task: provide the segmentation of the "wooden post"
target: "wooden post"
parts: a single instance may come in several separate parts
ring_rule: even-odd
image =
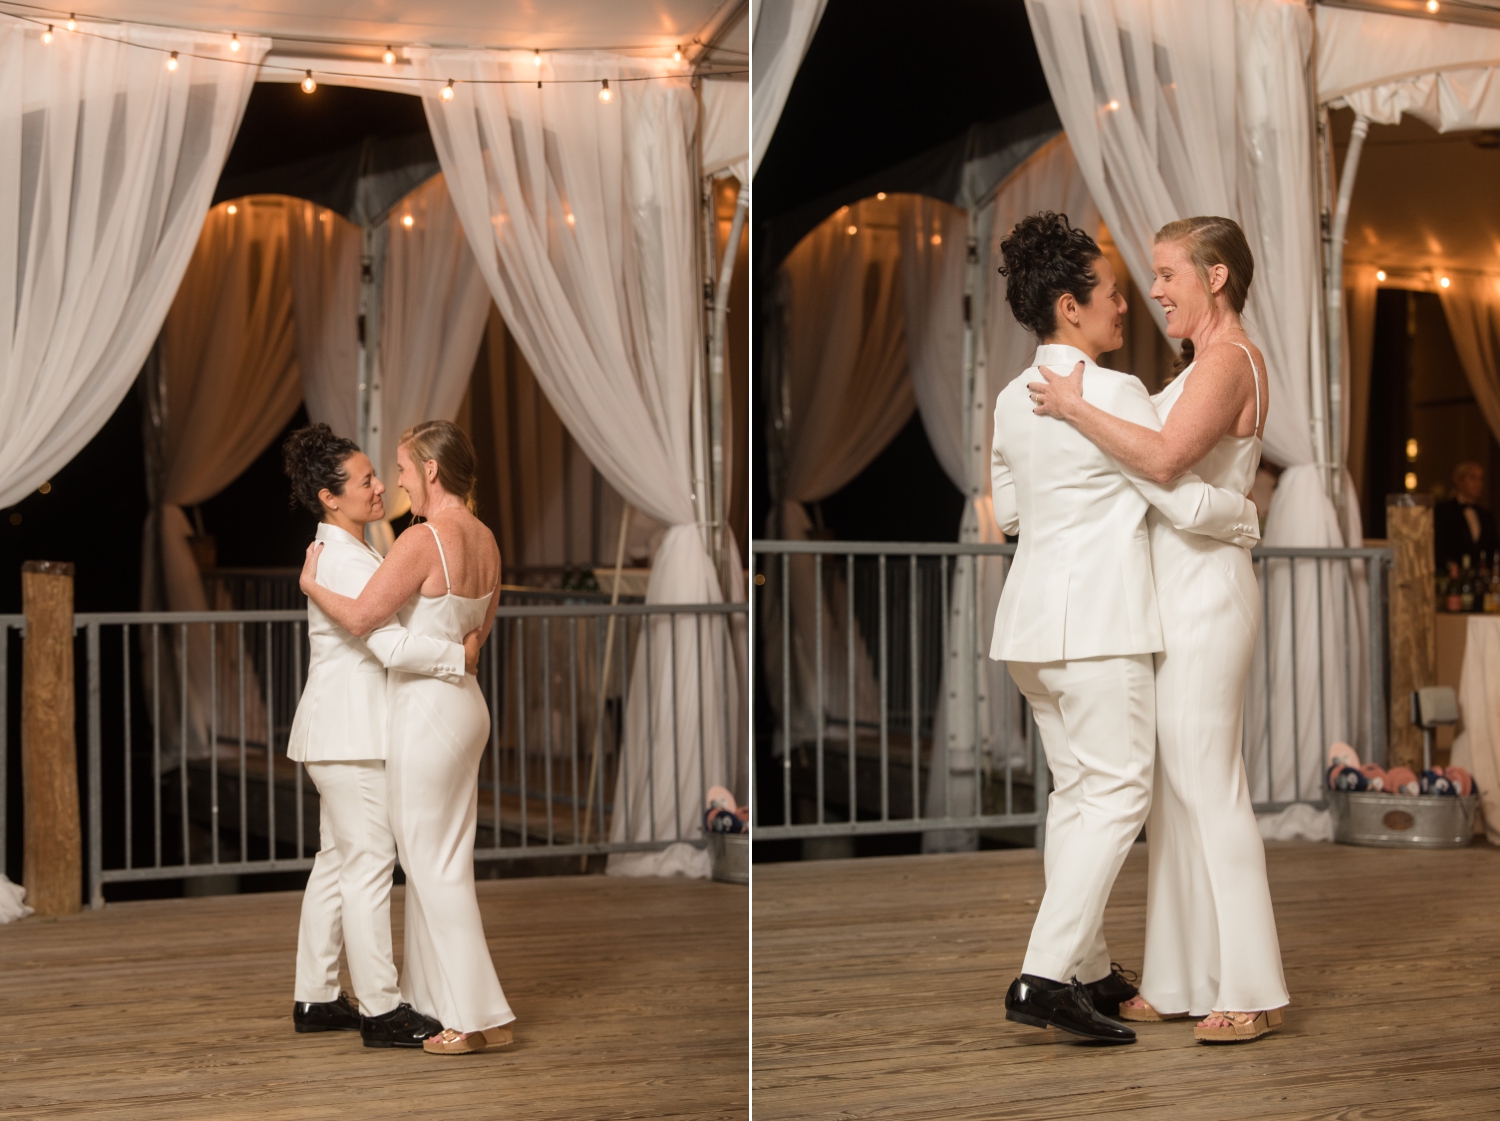
[[[75,734],[73,623],[73,564],[31,560],[21,566],[25,627],[22,700],[22,750],[25,838],[23,881],[29,903],[41,917],[76,913],[82,909],[82,848]]]
[[[1389,593],[1390,687],[1390,713],[1387,767],[1405,766],[1420,773],[1423,755],[1421,730],[1412,726],[1410,715],[1410,694],[1416,689],[1436,683],[1436,608],[1433,510],[1429,499],[1422,504],[1387,505],[1387,535],[1395,557]],[[1408,496],[1420,503],[1426,496]]]

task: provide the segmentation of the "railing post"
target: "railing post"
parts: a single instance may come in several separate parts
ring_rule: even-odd
[[[1390,710],[1386,699],[1386,648],[1385,591],[1387,564],[1384,556],[1376,556],[1367,561],[1368,621],[1368,645],[1367,668],[1369,695],[1370,731],[1370,761],[1386,767],[1388,760],[1387,719]]]
[[[39,916],[57,916],[81,911],[82,852],[75,726],[73,644],[73,564],[63,562],[29,561],[22,565],[22,591],[27,630],[23,656],[22,747],[25,841],[23,881],[31,905]]]
[[[102,868],[101,705],[100,668],[100,635],[98,622],[88,622],[87,629],[88,752],[89,841],[88,846],[88,878],[90,907],[96,910],[104,907]]]

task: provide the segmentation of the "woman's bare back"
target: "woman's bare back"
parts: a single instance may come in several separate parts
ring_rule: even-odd
[[[444,595],[447,590],[465,598],[478,599],[496,590],[500,582],[501,557],[492,532],[468,510],[449,508],[438,513],[426,522],[437,532],[442,544],[442,556],[432,538],[432,530],[411,526],[403,533],[402,539],[415,535],[411,543],[429,555],[430,568],[420,590],[422,595],[432,597]],[[447,565],[447,581],[445,585],[443,559]]]

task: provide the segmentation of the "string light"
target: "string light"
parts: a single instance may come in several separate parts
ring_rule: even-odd
[[[390,45],[387,45],[382,56],[383,62],[387,65],[394,65],[396,58],[395,53]]]
[[[1438,0],[1427,0],[1426,6],[1427,12],[1434,14],[1438,12],[1439,8]]]
[[[677,45],[672,56],[674,62],[681,62],[683,56],[681,46]]]
[[[1377,282],[1384,282],[1387,278],[1387,273],[1383,270],[1377,270],[1376,275]]]
[[[1414,438],[1409,438],[1406,442],[1405,448],[1407,460],[1414,461],[1418,458],[1419,448],[1418,441]]]
[[[301,83],[301,87],[304,93],[311,94],[317,89],[317,84],[310,69],[305,72],[305,77]]]
[[[408,229],[412,228],[414,224],[414,219],[411,214],[407,214],[402,217],[401,222],[404,227]]]
[[[1120,102],[1113,98],[1108,104],[1108,109],[1112,111],[1118,111],[1120,107]]]
[[[1416,491],[1418,484],[1418,480],[1417,475],[1413,472],[1407,472],[1404,477],[1404,486],[1407,491]]]
[[[602,103],[609,103],[612,99],[612,93],[609,87],[608,79],[603,79],[600,91],[598,95],[599,99]]]
[[[49,24],[43,33],[41,39],[44,44],[50,44],[53,40],[53,26]]]
[[[535,66],[540,67],[542,63],[542,55],[538,48],[534,53],[533,61]]]
[[[240,41],[238,40],[237,33],[232,33],[231,41],[229,48],[231,52],[238,53],[241,47]]]
[[[178,52],[174,50],[170,52],[169,58],[166,62],[166,68],[170,71],[176,71],[178,68]]]
[[[935,233],[930,236],[930,244],[934,246],[940,246],[942,243],[942,238],[940,234]]]
[[[569,211],[565,216],[566,223],[571,227],[575,225],[576,221],[574,214]]]
[[[1445,276],[1440,278],[1439,283],[1441,287],[1445,289],[1450,286],[1450,279]]]
[[[455,94],[453,79],[449,79],[446,85],[440,92],[440,98],[444,101],[452,101]]]
[[[877,192],[876,196],[877,200],[884,201],[887,197],[886,192],[880,191],[882,192]]]
[[[846,234],[850,236],[856,235],[858,231],[857,225],[850,224],[846,229]]]
[[[68,32],[76,32],[77,28],[76,14],[70,13],[66,25]]]
[[[232,216],[237,214],[238,209],[236,204],[230,203],[227,207],[227,214]]]

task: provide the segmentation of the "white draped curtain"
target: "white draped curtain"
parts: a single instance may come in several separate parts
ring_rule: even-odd
[[[773,135],[798,70],[815,34],[828,0],[752,0],[751,13],[752,51],[751,55],[752,131],[751,175],[756,171]]]
[[[1460,361],[1480,409],[1492,434],[1500,441],[1500,357],[1500,276],[1459,275],[1450,278],[1450,287],[1437,289]]]
[[[706,466],[702,441],[693,439],[702,361],[701,282],[697,269],[698,165],[692,146],[698,106],[687,81],[668,77],[668,63],[593,52],[548,54],[539,73],[530,52],[410,50],[418,75],[431,80],[423,101],[448,186],[488,289],[556,411],[591,460],[628,502],[669,526],[654,559],[647,597],[654,604],[715,602],[743,596],[743,588],[721,589],[702,531]],[[700,836],[702,788],[736,779],[743,742],[736,730],[744,720],[743,686],[718,619],[699,628],[690,615],[672,624],[659,617],[638,643],[626,717],[626,744],[611,826],[613,840],[643,842]],[[676,868],[706,875],[707,857],[677,850],[611,857],[611,872],[645,875]],[[590,80],[603,74],[616,79],[607,103]],[[459,83],[452,102],[436,95],[448,77]]]
[[[121,24],[80,23],[81,35],[57,30],[50,45],[41,43],[41,26],[0,16],[0,410],[0,507],[13,504],[72,459],[110,417],[142,368],[194,249],[218,177],[269,40],[247,35],[231,57],[228,35]],[[162,60],[172,49],[179,53],[179,67],[169,72]]]
[[[327,208],[288,200],[287,231],[293,316],[297,326],[296,345],[304,401],[310,420],[329,425],[341,437],[358,440],[359,354],[358,325],[362,236],[360,228]],[[394,476],[385,480],[393,486]]]

